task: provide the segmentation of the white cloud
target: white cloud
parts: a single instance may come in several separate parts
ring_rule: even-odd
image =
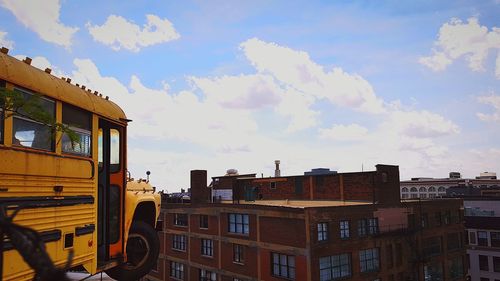
[[[268,43],[254,38],[241,43],[240,47],[243,51],[248,59],[259,73],[268,74],[276,78],[279,82],[316,99],[321,99],[325,98],[334,104],[342,106],[362,112],[373,113],[381,113],[385,111],[383,101],[375,95],[374,91],[369,82],[365,80],[359,75],[346,73],[340,68],[335,68],[330,71],[325,70],[322,66],[312,61],[307,53],[302,51],[298,51],[273,43]]]
[[[498,56],[497,54],[496,65],[495,75],[497,79],[500,79],[500,53]]]
[[[417,138],[433,138],[460,133],[459,127],[451,121],[438,114],[423,110],[424,111],[412,111],[396,110],[391,113],[386,125],[384,125],[391,128],[389,129],[396,131],[401,135]]]
[[[134,23],[120,16],[114,15],[110,15],[102,26],[87,24],[87,27],[94,40],[109,46],[114,50],[117,51],[123,48],[131,51],[138,52],[140,48],[162,43],[178,39],[180,36],[174,28],[173,24],[167,19],[162,19],[155,15],[146,15],[147,21],[142,28]]]
[[[491,114],[479,113],[477,113],[478,118],[483,121],[500,121],[500,96],[498,95],[492,94],[488,96],[481,96],[477,98],[478,102],[489,105],[493,107],[495,111]]]
[[[257,74],[253,75],[223,76],[218,78],[201,78],[191,77],[190,79],[197,87],[201,89],[208,99],[226,108],[245,109],[257,109],[268,106],[275,106],[280,102],[283,94],[281,89],[275,83],[271,77],[266,75]]]
[[[419,58],[419,62],[435,71],[442,71],[455,60],[464,57],[468,61],[470,69],[474,71],[484,71],[484,63],[490,51],[500,50],[500,28],[494,27],[489,31],[487,27],[479,25],[479,21],[476,17],[468,18],[467,23],[455,18],[446,23],[440,28],[438,39],[435,43],[435,47],[432,51],[433,55]],[[499,60],[500,55],[497,54],[496,78],[500,79]]]
[[[70,47],[73,34],[79,30],[75,27],[69,27],[60,22],[59,16],[60,12],[60,1],[58,0],[35,1],[25,0],[0,0],[0,5],[11,11],[14,15],[23,25],[37,33],[43,40],[66,47]]]
[[[337,141],[358,141],[362,140],[367,137],[368,133],[368,129],[364,127],[357,124],[352,124],[348,125],[334,125],[328,129],[319,129],[319,138]]]
[[[456,134],[460,131],[454,123],[435,113],[404,109],[398,102],[386,104],[373,93],[374,98],[384,104],[382,112],[372,119],[369,132],[363,123],[344,125],[337,124],[324,129],[309,130],[310,134],[318,131],[318,137],[298,134],[292,135],[286,133],[317,126],[319,115],[330,109],[330,103],[315,105],[322,99],[292,79],[278,78],[278,73],[257,70],[255,74],[213,77],[188,77],[189,89],[172,93],[168,85],[155,89],[145,86],[138,75],[132,75],[126,84],[100,71],[95,63],[87,59],[74,59],[74,69],[70,76],[75,83],[83,84],[106,95],[121,106],[132,121],[128,126],[129,144],[129,168],[137,178],[147,170],[151,170],[154,185],[172,191],[189,186],[189,169],[208,169],[211,176],[223,174],[227,168],[237,168],[241,173],[254,172],[272,175],[274,159],[281,159],[283,175],[301,174],[314,167],[328,167],[342,171],[360,171],[362,163],[371,170],[376,163],[402,164],[402,174],[411,174],[415,170],[433,172],[447,170],[444,160],[451,156],[446,145],[440,145],[439,138]],[[322,80],[312,75],[304,75],[304,81]],[[359,116],[360,107],[346,107]],[[330,145],[332,139],[344,141],[338,145]],[[283,125],[283,118],[289,122]]]
[[[4,47],[10,49],[11,51],[14,47],[14,42],[10,40],[7,39],[7,32],[4,32],[0,30],[0,47]]]

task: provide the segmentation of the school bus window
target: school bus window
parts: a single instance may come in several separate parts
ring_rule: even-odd
[[[4,140],[3,142],[4,134],[3,136],[4,124],[4,116],[2,100],[0,100],[0,144],[3,144]]]
[[[115,129],[111,129],[110,132],[110,171],[111,173],[118,172],[120,169],[120,133],[119,131]]]
[[[77,137],[79,141],[72,142],[68,135],[65,133],[62,138],[62,151],[65,153],[75,154],[89,157],[91,154],[91,114],[87,112],[66,104],[63,104],[62,115],[62,123],[68,126]]]
[[[52,151],[54,150],[54,138],[51,127],[49,125],[34,121],[26,116],[26,112],[21,108],[19,110],[19,114],[14,115],[13,120],[13,128],[12,143],[14,145]],[[39,104],[42,110],[46,112],[50,117],[55,118],[55,102],[51,100],[41,97],[39,100]],[[33,98],[33,94],[16,88],[15,91],[22,94],[25,100],[29,100]]]
[[[100,171],[102,171],[103,167],[103,130],[100,128],[98,131],[98,169]]]
[[[111,243],[115,243],[119,240],[120,234],[119,236],[120,226],[119,222],[120,214],[120,190],[119,186],[115,185],[111,185],[109,191],[110,189],[109,208],[109,231],[110,239]]]
[[[3,132],[4,128],[4,118],[5,118],[3,110],[4,105],[3,102],[5,100],[1,99],[0,100],[0,144],[3,144],[4,140],[4,136]],[[1,80],[0,81],[0,90],[4,88],[5,88],[5,81]]]

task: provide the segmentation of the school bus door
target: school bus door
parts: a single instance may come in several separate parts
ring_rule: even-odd
[[[123,220],[123,203],[125,182],[124,171],[124,150],[123,146],[124,142],[124,128],[104,120],[99,120],[98,143],[98,221],[97,225],[98,245],[98,261],[99,265],[103,265],[109,260],[123,256],[122,232]]]

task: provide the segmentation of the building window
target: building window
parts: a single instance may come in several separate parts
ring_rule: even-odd
[[[358,235],[359,237],[363,237],[367,235],[367,220],[365,219],[360,219],[362,220],[358,220]]]
[[[386,260],[387,268],[392,268],[394,263],[393,256],[393,249],[392,244],[388,244],[386,247]]]
[[[463,267],[462,256],[457,256],[459,257],[452,258],[452,259],[448,261],[448,268],[449,276],[451,280],[457,280],[463,277],[463,273],[464,273]]]
[[[322,223],[318,223],[317,225],[318,237],[318,241],[326,241],[328,238],[328,223],[324,222]]]
[[[403,252],[402,245],[401,243],[397,243],[395,248],[396,258],[396,265],[398,266],[402,265],[403,261]]]
[[[370,218],[368,219],[362,219],[358,221],[358,236],[363,237],[367,235],[374,235],[378,234],[379,230],[378,222],[378,218]]]
[[[276,189],[276,182],[270,182],[270,189]]]
[[[488,258],[488,256],[480,255],[479,256],[479,267],[481,271],[489,271]]]
[[[435,222],[436,226],[440,226],[442,225],[442,221],[441,214],[440,212],[436,212],[435,215]]]
[[[477,231],[477,235],[478,245],[481,246],[488,246],[488,236],[486,231]]]
[[[495,256],[491,257],[493,258],[493,271],[496,272],[500,272],[500,257]]]
[[[447,250],[453,250],[461,248],[461,240],[460,233],[452,233],[447,235]]]
[[[242,245],[237,244],[233,244],[233,262],[243,264],[244,262],[244,246]]]
[[[174,225],[179,226],[187,226],[188,224],[188,218],[187,214],[183,214],[175,213],[174,216]]]
[[[401,197],[403,199],[408,199],[408,194],[402,194]]]
[[[442,248],[442,246],[441,237],[432,237],[423,240],[423,250],[424,256],[428,257],[437,255],[441,254]]]
[[[199,271],[199,280],[202,281],[217,281],[217,277],[216,273],[207,270],[201,269]]]
[[[424,280],[444,280],[442,264],[440,263],[434,262],[436,263],[432,263],[424,265]]]
[[[322,257],[319,259],[320,277],[320,281],[325,281],[334,280],[339,278],[343,278],[351,276],[351,259],[350,254],[343,254],[337,255],[332,256]]]
[[[203,239],[202,237],[201,242],[201,254],[204,256],[208,256],[212,257],[213,255],[213,240],[209,239]]]
[[[474,245],[477,244],[476,237],[476,232],[474,231],[470,231],[469,234],[469,243]]]
[[[12,143],[16,146],[26,147],[50,151],[54,151],[54,137],[52,128],[49,125],[38,122],[28,117],[31,113],[25,112],[22,108],[18,110],[19,114],[14,115],[13,120],[13,126]],[[50,119],[55,120],[55,101],[43,97],[37,96],[27,91],[15,88],[14,91],[21,95],[28,104],[36,103]]]
[[[500,247],[500,232],[490,232],[490,239],[491,247]]]
[[[350,237],[349,229],[350,231],[349,225],[349,221],[343,220],[345,221],[340,221],[340,238],[342,239],[346,239]]]
[[[378,234],[379,231],[378,218],[372,218],[368,219],[368,232],[371,236],[372,235]]]
[[[72,141],[69,136],[65,133],[63,135],[61,140],[62,144],[62,152],[67,153],[79,155],[88,157],[91,156],[91,144],[92,118],[90,113],[69,105],[63,103],[62,112],[62,123],[70,128],[73,132],[78,141]]]
[[[277,277],[281,277],[291,279],[295,279],[295,257],[293,256],[283,254],[275,253],[271,253],[272,255],[272,275]]]
[[[208,229],[208,215],[200,215],[200,222],[199,227],[204,229]]]
[[[445,211],[444,218],[444,224],[448,225],[449,224],[451,223],[451,213],[448,209],[448,211]]]
[[[177,279],[184,280],[184,264],[176,262],[170,261],[170,276]]]
[[[186,251],[187,246],[186,248],[187,242],[186,244],[187,238],[185,235],[180,235],[174,234],[172,237],[172,249],[183,251]]]
[[[378,248],[374,248],[372,249],[368,249],[359,251],[360,265],[360,271],[363,272],[368,272],[377,271],[379,268],[379,252]]]
[[[228,214],[229,225],[228,226],[228,231],[231,233],[245,234],[249,234],[249,215],[247,214]]]
[[[421,213],[421,227],[423,228],[427,228],[429,226],[428,219],[428,215],[427,213],[423,213],[422,215]]]

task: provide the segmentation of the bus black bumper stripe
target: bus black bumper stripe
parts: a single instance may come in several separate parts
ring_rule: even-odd
[[[82,196],[67,196],[59,197],[53,196],[19,197],[0,197],[0,206],[13,207],[19,206],[23,208],[40,208],[49,207],[70,206],[84,204],[94,204],[94,197],[89,195],[84,195]]]
[[[76,236],[80,236],[86,234],[93,233],[95,230],[95,226],[94,224],[90,224],[82,227],[76,227],[75,230],[75,234]]]
[[[39,234],[42,241],[44,241],[46,243],[60,240],[62,235],[61,232],[61,230],[53,230],[49,231],[41,232]],[[3,251],[6,251],[14,249],[13,245],[12,245],[11,241],[4,241],[3,244]]]

